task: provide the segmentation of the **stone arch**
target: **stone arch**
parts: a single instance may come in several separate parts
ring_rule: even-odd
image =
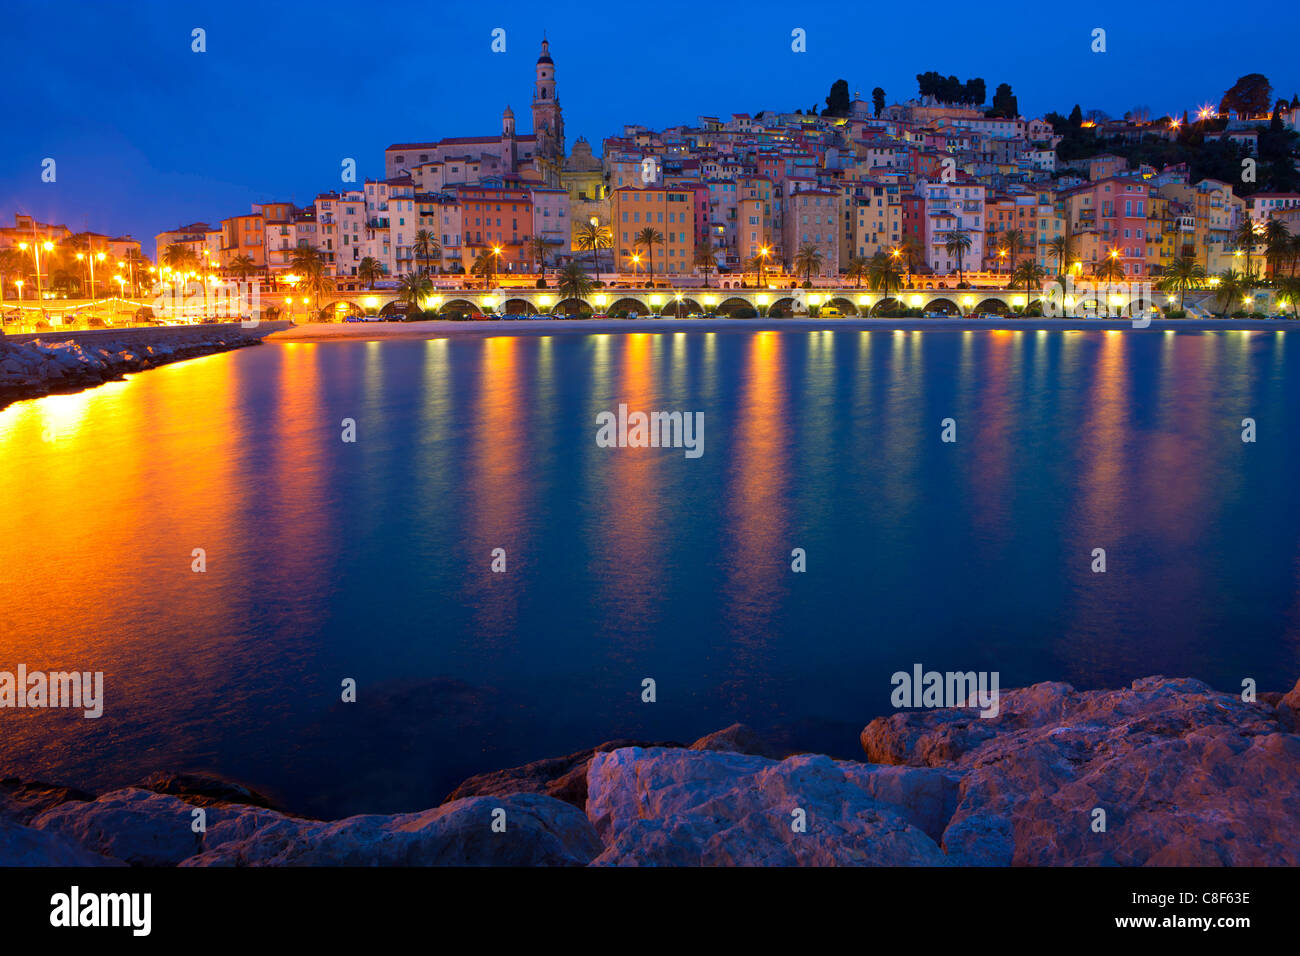
[[[771,303],[768,309],[768,317],[793,317],[796,305],[795,298],[788,296],[784,296],[776,299]]]
[[[382,305],[378,310],[378,313],[381,317],[392,318],[405,315],[407,311],[407,304],[397,299],[393,299]]]
[[[609,308],[609,313],[620,315],[629,311],[635,312],[641,316],[650,315],[650,308],[644,303],[638,299],[629,297],[624,297],[615,301]]]
[[[539,309],[530,301],[526,299],[517,297],[505,299],[503,310],[505,313],[513,315],[529,315],[538,313]]]
[[[582,314],[589,315],[594,313],[592,306],[583,299],[576,297],[567,297],[558,302],[554,308],[555,313],[562,315],[575,314]]]
[[[961,315],[961,310],[956,302],[949,298],[943,296],[939,296],[931,299],[925,306],[926,311],[941,311],[946,314],[955,315]]]
[[[872,316],[880,315],[887,312],[900,311],[905,307],[903,302],[900,297],[887,295],[883,297],[871,306],[868,314]]]
[[[837,296],[829,299],[826,304],[836,307],[847,316],[859,316],[859,310],[856,302],[848,297],[842,296]]]
[[[462,315],[471,316],[482,313],[480,307],[471,300],[463,298],[453,298],[443,303],[438,310],[440,315]]]
[[[344,317],[353,315],[361,316],[365,314],[364,309],[354,301],[344,299],[340,299],[326,305],[323,311],[329,315],[331,321],[342,321]]]
[[[1009,315],[1011,310],[1008,306],[1002,299],[989,297],[980,301],[971,311],[979,313],[988,312],[994,313],[1001,316]]]
[[[716,306],[715,312],[721,315],[732,315],[739,311],[751,309],[757,311],[757,307],[745,298],[738,296],[731,296],[726,298]]]

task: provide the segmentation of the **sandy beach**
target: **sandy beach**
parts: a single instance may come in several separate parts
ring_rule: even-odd
[[[632,333],[785,331],[789,332],[848,331],[1122,331],[1145,332],[1184,331],[1281,331],[1291,327],[1291,321],[1274,319],[1154,320],[1146,328],[1135,328],[1129,320],[1014,318],[994,319],[957,318],[947,319],[833,318],[680,319],[660,318],[577,320],[508,319],[504,320],[328,323],[303,324],[269,334],[266,342],[416,339],[468,336]]]

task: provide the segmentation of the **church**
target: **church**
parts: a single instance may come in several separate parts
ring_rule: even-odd
[[[535,84],[531,101],[533,135],[517,135],[513,110],[508,105],[503,114],[500,136],[450,137],[432,142],[392,144],[385,151],[385,179],[409,176],[420,192],[437,192],[451,186],[474,183],[488,177],[529,181],[553,188],[559,188],[565,156],[565,143],[562,111],[556,87],[555,66],[550,54],[548,41],[543,39],[535,70]]]

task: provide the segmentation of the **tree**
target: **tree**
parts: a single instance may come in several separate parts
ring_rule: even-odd
[[[324,262],[319,250],[307,245],[301,245],[292,250],[289,260],[289,266],[293,273],[300,276],[301,288],[308,298],[315,301],[319,307],[324,297],[330,290],[331,286],[325,274]]]
[[[1239,114],[1256,115],[1266,113],[1272,100],[1272,88],[1267,78],[1261,73],[1251,73],[1240,77],[1224,94],[1219,105],[1218,113],[1223,114],[1233,111]]]
[[[368,283],[368,289],[373,291],[375,282],[384,276],[384,267],[378,259],[370,256],[362,257],[358,265],[358,276]]]
[[[227,265],[227,270],[234,274],[241,282],[246,280],[257,271],[257,267],[252,258],[245,254],[241,254],[232,258]]]
[[[426,274],[422,273],[407,273],[399,278],[398,285],[399,299],[410,307],[409,312],[418,312],[423,310],[424,301],[432,291],[432,282]]]
[[[872,257],[868,268],[869,284],[872,289],[883,293],[886,298],[890,297],[892,290],[897,290],[901,288],[902,277],[895,257],[888,255],[882,251],[878,251]]]
[[[534,263],[538,264],[540,276],[544,281],[545,278],[545,258],[548,248],[548,244],[544,238],[540,236],[532,236],[525,244],[527,250]]]
[[[583,299],[589,294],[593,283],[579,262],[570,262],[558,272],[558,289],[562,297],[566,298]]]
[[[945,248],[949,255],[956,257],[959,283],[963,282],[963,265],[965,253],[969,251],[972,245],[972,240],[967,233],[958,231],[948,232],[945,238]]]
[[[799,247],[794,258],[795,267],[797,272],[804,272],[807,281],[811,283],[811,274],[815,271],[820,274],[824,259],[822,252],[816,244],[808,243]]]
[[[986,112],[986,116],[1013,119],[1017,118],[1019,114],[1017,98],[1013,95],[1011,85],[1003,82],[996,89],[992,102],[992,108]]]
[[[1045,270],[1031,257],[1020,264],[1013,275],[1013,289],[1016,283],[1023,283],[1026,291],[1026,304],[1025,309],[1027,312],[1032,298],[1034,288],[1040,287],[1046,275]]]
[[[1245,261],[1245,279],[1249,281],[1253,280],[1253,272],[1251,264],[1253,250],[1259,239],[1253,220],[1247,218],[1239,226],[1233,235],[1233,240],[1244,253]]]
[[[1069,115],[1068,120],[1070,124],[1077,129],[1081,127],[1083,122],[1083,115],[1079,104],[1075,104]]]
[[[1287,255],[1290,248],[1291,235],[1288,227],[1284,222],[1270,216],[1265,225],[1263,232],[1268,272],[1275,277],[1279,274],[1282,259]]]
[[[1048,244],[1048,248],[1057,260],[1057,275],[1065,275],[1066,263],[1072,252],[1072,244],[1070,238],[1064,234],[1053,238]]]
[[[963,102],[975,106],[982,105],[986,99],[986,84],[984,78],[973,78],[965,83],[965,94],[963,98]]]
[[[5,283],[20,277],[24,274],[26,267],[26,258],[17,249],[9,247],[0,249],[0,300],[3,300]]]
[[[1018,253],[1025,243],[1025,233],[1018,229],[1013,229],[1006,232],[1003,237],[1003,242],[1008,252],[1009,258],[1008,268],[1010,272],[1015,273]]]
[[[1300,319],[1300,278],[1293,276],[1286,276],[1279,279],[1279,305],[1290,303],[1293,311],[1293,318]]]
[[[855,281],[855,285],[860,288],[863,279],[868,277],[870,268],[870,260],[863,256],[852,256],[847,263],[846,277]]]
[[[872,92],[872,96],[874,115],[877,119],[881,114],[885,105],[886,97],[885,90],[880,87],[875,87]]]
[[[1205,271],[1196,261],[1194,257],[1174,257],[1165,275],[1157,282],[1157,287],[1164,291],[1176,291],[1179,295],[1179,309],[1183,311],[1185,292],[1190,289],[1197,288],[1205,278]]]
[[[1220,317],[1226,317],[1229,306],[1243,293],[1244,285],[1244,277],[1234,269],[1229,268],[1219,275],[1214,300],[1223,306]]]
[[[902,240],[897,248],[898,253],[897,257],[905,267],[907,283],[910,287],[912,275],[915,270],[915,260],[921,256],[920,246],[914,238],[909,236]]]
[[[482,276],[484,280],[484,288],[488,288],[495,274],[498,253],[493,248],[487,248],[480,251],[476,256],[471,268],[471,274],[476,274]]]
[[[1096,278],[1108,281],[1121,282],[1127,277],[1122,263],[1116,255],[1108,255],[1094,265],[1093,273]]]
[[[709,275],[718,267],[716,258],[718,251],[707,235],[694,250],[694,266],[703,272],[705,277],[705,288],[709,287]]]
[[[598,221],[586,223],[580,226],[575,237],[575,244],[578,249],[584,251],[589,251],[593,253],[596,273],[596,281],[599,281],[600,262],[599,257],[599,250],[603,248],[610,248],[612,244],[612,235],[608,227],[600,225]]]
[[[832,85],[828,96],[825,101],[826,106],[821,115],[832,117],[845,117],[849,114],[850,99],[847,81],[843,79],[837,79]]]
[[[442,251],[440,243],[435,234],[426,229],[421,229],[416,232],[413,247],[414,254],[425,262],[425,273],[429,272],[429,262],[435,258],[440,259]]]
[[[646,248],[649,254],[648,267],[649,284],[653,285],[654,278],[653,259],[653,249],[656,244],[663,244],[664,240],[663,234],[652,227],[647,226],[635,235],[635,247],[640,248]]]

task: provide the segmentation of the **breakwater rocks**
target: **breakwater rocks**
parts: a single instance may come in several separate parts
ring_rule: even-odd
[[[739,724],[685,747],[613,741],[580,753],[470,778],[439,807],[413,813],[357,816],[335,821],[308,820],[277,811],[245,788],[188,775],[164,775],[100,796],[10,780],[0,782],[0,865],[923,865],[1299,865],[1300,858],[1300,686],[1247,703],[1194,680],[1150,677],[1121,690],[1080,692],[1061,682],[1003,692],[997,718],[963,708],[900,713],[868,723],[860,738],[869,762],[841,761],[810,753],[782,757]],[[198,807],[207,815],[204,833],[191,826]]]
[[[61,392],[73,392],[123,378],[126,374],[189,358],[260,344],[266,333],[287,327],[288,323],[264,323],[248,330],[237,323],[61,333],[44,333],[38,336],[0,337],[0,408],[14,401]]]

